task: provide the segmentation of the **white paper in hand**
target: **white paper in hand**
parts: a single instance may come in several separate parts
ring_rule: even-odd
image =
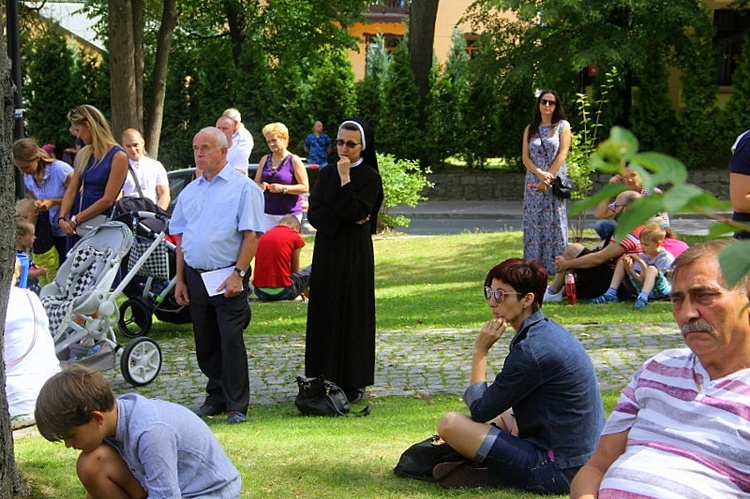
[[[229,278],[234,270],[234,266],[228,267],[202,273],[201,275],[204,285],[209,296],[214,296],[222,294],[226,291],[218,291],[217,288],[228,278]]]

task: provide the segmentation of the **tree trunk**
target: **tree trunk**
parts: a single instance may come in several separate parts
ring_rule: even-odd
[[[144,117],[144,82],[143,84],[144,70],[143,39],[144,27],[144,11],[143,0],[132,0],[133,34],[133,43],[135,49],[132,54],[135,71],[134,73],[135,81],[135,100],[136,110],[135,110],[137,122],[142,124]],[[119,142],[120,138],[119,134],[115,137]],[[138,131],[143,131],[140,127]]]
[[[232,53],[235,64],[238,68],[241,64],[242,47],[247,37],[247,23],[244,12],[243,6],[235,0],[224,0],[224,4],[227,20],[232,48]]]
[[[425,110],[429,93],[429,75],[432,64],[435,27],[439,0],[413,0],[411,3],[409,19],[409,49],[411,60],[411,66],[419,92],[419,101],[418,105],[420,116],[420,124],[423,128],[426,121]]]
[[[14,212],[14,181],[0,182],[0,212],[7,214],[0,218],[0,330],[4,333],[5,320],[15,244],[15,228],[14,217],[8,215]],[[2,28],[0,31],[0,74],[2,78],[1,92],[2,96],[2,115],[0,119],[0,178],[13,179],[14,171],[11,154],[12,148],[13,126],[14,91],[11,79],[11,68],[7,53],[6,43]],[[0,391],[0,497],[5,498],[25,497],[26,490],[19,476],[14,456],[13,440],[9,417],[7,398],[4,389]],[[0,361],[0,386],[5,387],[5,363]],[[0,341],[0,356],[4,355],[4,342]]]
[[[146,149],[151,157],[156,159],[158,155],[161,129],[163,120],[163,112],[166,90],[169,58],[171,51],[171,42],[177,19],[176,10],[176,0],[164,0],[162,16],[157,42],[157,47],[150,92],[149,118],[145,132]]]
[[[138,116],[137,77],[137,71],[134,54],[138,49],[142,54],[142,46],[136,47],[134,37],[133,0],[109,0],[109,31],[111,121],[110,123],[114,137],[118,139],[124,130],[131,127],[142,130],[142,123]]]

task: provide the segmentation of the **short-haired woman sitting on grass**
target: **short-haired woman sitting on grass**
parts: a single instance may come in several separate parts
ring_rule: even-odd
[[[489,271],[484,284],[484,295],[492,312],[492,319],[481,328],[474,343],[471,370],[471,383],[463,395],[471,416],[453,412],[446,414],[437,426],[440,437],[454,449],[472,461],[440,463],[434,468],[433,475],[446,487],[489,485],[513,487],[539,493],[568,494],[570,482],[595,449],[604,423],[604,411],[593,364],[580,343],[565,328],[544,316],[541,310],[548,277],[547,271],[538,261],[515,258],[504,261]],[[510,342],[510,349],[494,382],[488,385],[486,376],[489,351],[505,332],[509,324],[517,333]]]

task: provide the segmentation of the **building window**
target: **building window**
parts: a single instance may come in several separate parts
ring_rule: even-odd
[[[714,44],[716,56],[717,84],[724,86],[732,85],[732,76],[737,64],[736,59],[740,51],[743,36],[750,26],[750,10],[728,10],[720,9],[714,11],[714,25],[716,29],[716,34],[714,38]]]
[[[401,35],[385,34],[380,35],[383,37],[385,50],[389,57],[396,49],[404,37]],[[376,34],[365,34],[365,44],[368,49],[371,46],[376,43]]]
[[[466,51],[469,57],[472,58],[479,53],[480,49],[479,42],[479,36],[475,34],[465,34],[464,39],[466,43]]]

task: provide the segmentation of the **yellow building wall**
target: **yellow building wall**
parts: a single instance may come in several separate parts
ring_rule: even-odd
[[[458,23],[461,19],[473,0],[442,0],[439,4],[435,29],[434,54],[439,62],[443,63],[447,58],[452,45],[452,33],[457,26],[462,33],[470,33],[471,29],[468,23]],[[349,29],[350,33],[361,38],[359,45],[359,51],[350,51],[350,57],[356,80],[364,79],[366,59],[366,48],[364,42],[364,34],[390,34],[403,36],[408,29],[405,23],[369,23],[367,24],[356,24]],[[679,79],[681,74],[675,69],[671,69],[669,75],[669,97],[675,107],[682,107],[681,97],[682,87]],[[713,11],[717,9],[728,9],[737,0],[703,0],[708,15],[713,19]],[[717,95],[717,105],[723,108],[728,100],[732,93],[732,86],[721,86]]]
[[[673,67],[669,72],[668,89],[669,98],[675,108],[681,108],[684,104],[682,100],[682,85],[680,80],[681,72]],[[702,0],[707,12],[707,14],[713,23],[714,11],[718,9],[732,9],[732,4],[736,3],[735,0]],[[732,86],[719,86],[715,102],[718,107],[723,109],[726,105],[733,91]]]
[[[458,22],[473,0],[442,0],[439,4],[435,29],[434,52],[439,62],[444,62],[447,58],[452,45],[452,34],[457,25],[463,33],[468,33],[470,28],[466,25],[459,25]],[[358,51],[350,51],[350,58],[355,76],[357,80],[363,79],[365,74],[366,50],[364,39],[365,34],[390,34],[402,36],[407,32],[407,26],[403,23],[373,23],[361,24],[357,23],[347,30],[352,34],[361,38]]]

